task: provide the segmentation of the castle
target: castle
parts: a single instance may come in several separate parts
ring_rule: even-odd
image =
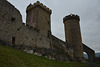
[[[63,19],[65,30],[65,36],[66,42],[63,41],[53,35],[52,36],[51,27],[51,15],[52,11],[44,5],[38,1],[32,5],[32,4],[29,5],[26,10],[27,15],[26,18],[26,23],[27,24],[23,23],[21,14],[20,14],[19,10],[18,10],[11,4],[6,0],[0,0],[0,41],[7,43],[7,45],[15,47],[17,49],[19,49],[25,51],[31,51],[31,53],[36,53],[41,56],[45,56],[51,59],[53,59],[61,61],[78,60],[82,60],[84,56],[83,57],[83,52],[86,52],[88,54],[89,60],[94,62],[95,60],[95,54],[94,50],[93,50],[82,43],[80,28],[80,24],[79,23],[80,19],[78,15],[69,15],[63,18],[65,19]]]

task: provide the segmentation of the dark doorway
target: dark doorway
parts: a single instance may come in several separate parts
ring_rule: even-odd
[[[12,37],[12,44],[16,45],[15,44],[15,37]]]

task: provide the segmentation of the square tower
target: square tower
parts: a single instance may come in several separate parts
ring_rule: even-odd
[[[51,18],[51,16],[50,18],[52,11],[51,10],[38,1],[37,2],[32,5],[32,4],[29,5],[26,10],[27,15],[26,22],[27,25],[31,26],[36,29],[42,34],[46,36],[49,35],[47,34],[51,32],[51,20],[50,22]]]

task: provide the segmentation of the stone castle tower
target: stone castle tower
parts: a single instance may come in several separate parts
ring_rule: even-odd
[[[38,1],[35,3],[33,4],[35,5],[31,5],[31,3],[27,8],[26,10],[27,14],[26,24],[29,24],[27,25],[34,27],[32,28],[36,29],[42,34],[47,36],[49,32],[50,34],[51,30],[51,21],[49,20],[51,20],[50,16],[52,12],[51,10]]]
[[[52,11],[48,8],[38,1],[32,5],[31,4],[27,7],[26,12],[27,13],[26,24],[33,27],[34,29],[39,30],[37,31],[43,35],[48,36],[48,33],[52,32],[51,31],[51,24],[50,20],[52,20],[50,18]],[[75,15],[71,15],[67,16],[64,18],[65,32],[66,43],[68,43],[73,46],[73,52],[74,50],[73,54],[73,58],[78,59],[84,58],[83,57],[83,49],[81,35],[79,22],[80,20],[79,16]]]
[[[32,4],[29,5],[26,10],[27,15],[26,18],[26,24],[23,23],[22,19],[22,15],[19,13],[21,12],[6,0],[0,0],[0,45],[1,45],[3,41],[3,43],[7,43],[5,45],[13,47],[18,49],[21,50],[31,53],[36,54],[40,56],[44,56],[50,58],[48,59],[52,59],[60,61],[68,61],[76,59],[74,60],[79,60],[83,58],[83,51],[87,53],[90,59],[94,61],[95,57],[95,53],[92,49],[88,47],[84,44],[82,44],[81,34],[79,22],[80,20],[79,16],[75,15],[69,15],[65,17],[64,16],[63,22],[64,20],[65,30],[65,34],[66,42],[62,40],[61,40],[52,34],[51,33],[51,15],[52,11],[48,8],[38,1],[32,5]]]
[[[75,15],[71,14],[73,15],[69,15],[65,17],[64,18],[63,20],[65,28],[65,34],[66,42],[73,46],[73,56],[75,59],[79,59],[83,58],[83,48],[81,35],[80,28],[80,24],[79,23],[80,19],[79,16]]]

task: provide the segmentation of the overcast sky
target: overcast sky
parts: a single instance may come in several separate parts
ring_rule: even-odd
[[[88,46],[90,47],[97,52],[100,52],[100,0],[38,0],[39,1],[45,5],[52,10],[51,21],[52,34],[61,39],[65,41],[65,35],[64,30],[63,17],[65,17],[67,15],[71,14],[71,13],[79,15],[81,20],[80,23],[82,38],[83,43],[84,43]],[[13,0],[7,0],[11,3],[21,12],[23,18],[23,22],[26,22],[26,8],[30,3],[32,4],[36,2],[37,0],[15,0],[17,1]]]

